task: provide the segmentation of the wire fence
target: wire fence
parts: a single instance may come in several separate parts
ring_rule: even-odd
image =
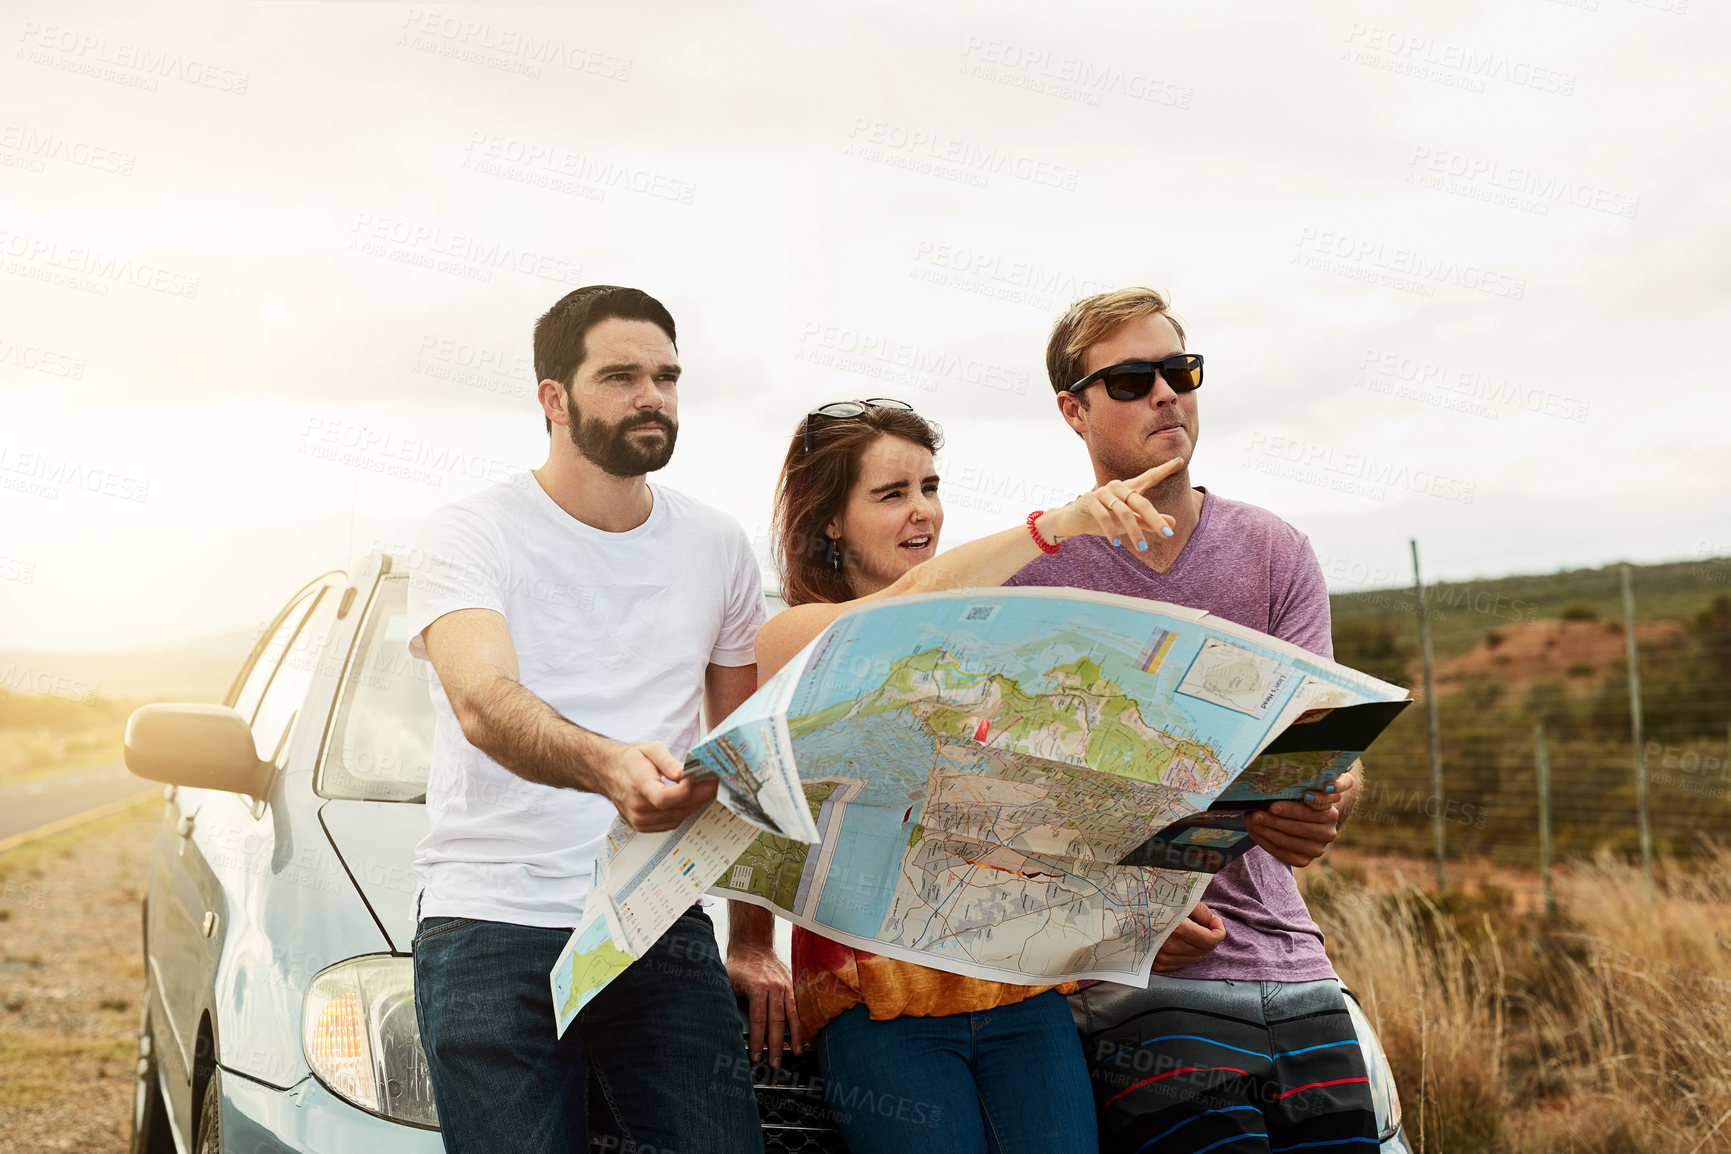
[[[1366,757],[1365,783],[1349,826],[1352,844],[1430,855],[1434,822],[1440,814],[1447,857],[1483,857],[1501,864],[1537,867],[1540,856],[1540,798],[1534,725],[1511,722],[1500,728],[1480,723],[1475,733],[1450,733],[1445,708],[1442,729],[1442,793],[1431,790],[1423,712],[1410,708],[1396,726],[1417,732],[1417,741],[1391,729]],[[1705,843],[1731,841],[1731,756],[1726,739],[1648,740],[1638,759],[1628,732],[1615,734],[1587,728],[1560,731],[1546,727],[1552,850],[1559,859],[1605,849],[1640,854],[1637,764],[1646,772],[1649,822],[1654,854],[1682,858],[1700,853]]]
[[[1433,786],[1426,710],[1421,704],[1405,711],[1366,756],[1365,784],[1349,828],[1353,845],[1430,856],[1440,822],[1445,859],[1476,858],[1518,867],[1540,866],[1544,839],[1540,814],[1548,807],[1550,848],[1557,861],[1608,850],[1641,858],[1643,807],[1653,856],[1687,860],[1715,844],[1731,844],[1731,597],[1699,567],[1673,566],[1645,621],[1637,620],[1633,593],[1612,599],[1607,570],[1580,576],[1599,604],[1577,602],[1514,620],[1452,620],[1449,656],[1438,658],[1438,728],[1442,786]],[[1347,605],[1348,627],[1336,629],[1337,659],[1415,686],[1415,697],[1423,697],[1416,594],[1391,589]],[[1542,659],[1588,642],[1599,663]],[[1630,678],[1626,638],[1635,637],[1638,676]],[[1546,796],[1541,797],[1540,742],[1548,767]]]

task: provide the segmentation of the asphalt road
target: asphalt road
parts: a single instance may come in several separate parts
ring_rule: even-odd
[[[120,762],[19,783],[0,784],[0,841],[75,814],[112,802],[154,792],[160,793],[163,787],[132,776]]]

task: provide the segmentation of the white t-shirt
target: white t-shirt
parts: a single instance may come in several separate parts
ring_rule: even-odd
[[[560,509],[529,472],[439,509],[425,526],[410,559],[409,616],[411,654],[426,659],[422,630],[445,613],[479,607],[503,614],[514,643],[522,685],[576,725],[619,741],[660,740],[681,760],[698,736],[706,667],[753,664],[755,635],[766,616],[759,570],[746,534],[735,520],[676,491],[654,484],[650,518],[633,530],[612,534],[584,524]],[[544,927],[575,926],[616,808],[602,795],[535,784],[502,767],[467,741],[435,673],[431,678],[436,727],[426,802],[431,827],[416,849],[418,917],[466,917]]]

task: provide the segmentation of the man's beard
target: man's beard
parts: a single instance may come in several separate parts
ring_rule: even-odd
[[[572,398],[567,394],[567,411],[569,435],[578,452],[606,473],[619,477],[639,476],[663,468],[671,459],[677,436],[677,422],[661,412],[635,414],[614,425],[582,418]],[[663,429],[666,435],[660,443],[636,443],[627,429],[652,423]]]

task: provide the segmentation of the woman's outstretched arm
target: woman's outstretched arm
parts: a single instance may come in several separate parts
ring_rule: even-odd
[[[886,588],[860,598],[837,603],[814,603],[786,609],[762,627],[756,639],[757,665],[761,685],[844,611],[858,604],[917,593],[999,585],[1042,553],[1024,524],[954,548],[914,568]],[[1040,517],[1037,529],[1052,544],[1079,534],[1114,537],[1127,546],[1145,547],[1148,532],[1169,532],[1174,520],[1158,511],[1142,493],[1183,466],[1182,458],[1175,458],[1128,481],[1111,481]]]

